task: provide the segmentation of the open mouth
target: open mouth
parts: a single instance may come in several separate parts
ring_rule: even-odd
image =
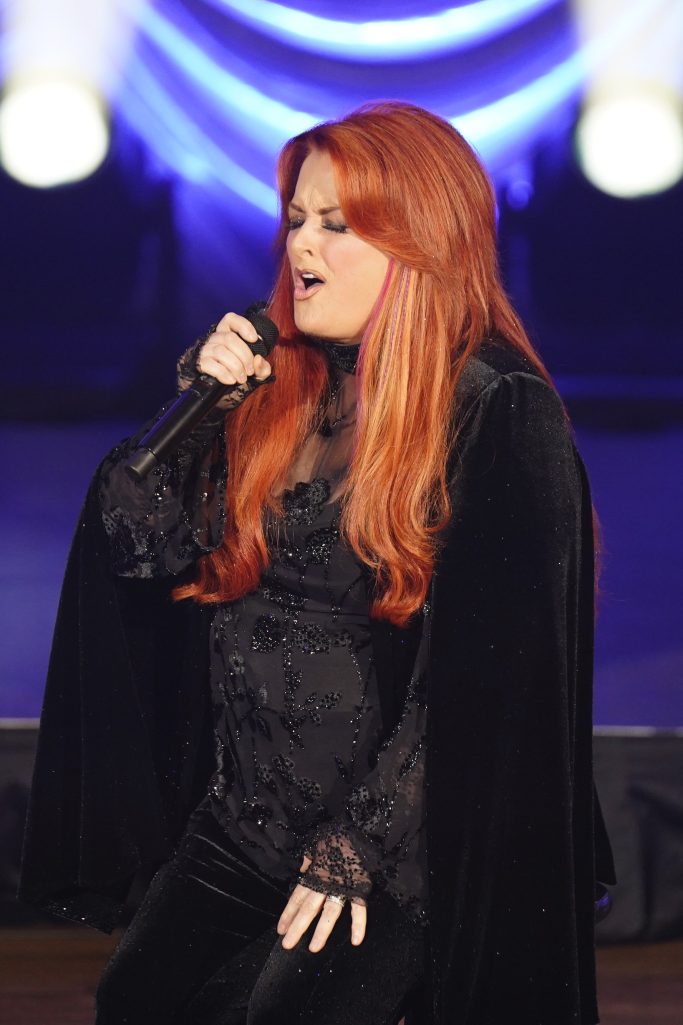
[[[301,274],[302,283],[306,291],[317,284],[324,284],[324,280],[320,278],[313,274],[308,272],[305,272]]]
[[[306,298],[325,284],[325,280],[318,276],[315,272],[309,271],[302,271],[296,270],[295,275],[295,281],[294,298],[299,299]]]

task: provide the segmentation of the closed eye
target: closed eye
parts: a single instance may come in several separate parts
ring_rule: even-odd
[[[327,230],[339,233],[346,233],[348,230],[348,226],[342,223],[328,222],[323,222],[322,226]],[[288,220],[287,225],[289,231],[295,230],[301,227],[304,223],[304,219],[300,218],[293,218]]]

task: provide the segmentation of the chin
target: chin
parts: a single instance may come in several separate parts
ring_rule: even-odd
[[[321,317],[302,315],[295,312],[294,320],[297,328],[302,334],[323,338],[329,336],[329,320],[326,318],[324,322]]]
[[[294,321],[298,331],[305,335],[332,342],[349,342],[351,338],[359,341],[363,333],[349,331],[349,332],[331,330],[330,325],[335,323],[335,318],[328,316],[324,317],[312,315],[306,315],[305,311],[298,311],[295,307],[294,316]]]

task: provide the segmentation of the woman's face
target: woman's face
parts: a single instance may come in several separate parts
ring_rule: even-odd
[[[303,162],[289,209],[290,228],[287,240],[287,251],[292,273],[294,293],[294,317],[297,328],[305,334],[341,342],[353,343],[360,341],[386,276],[389,260],[385,254],[361,238],[346,226],[338,201],[331,158],[327,153],[313,149]]]

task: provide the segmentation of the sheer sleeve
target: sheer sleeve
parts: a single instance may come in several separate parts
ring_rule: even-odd
[[[135,435],[116,446],[102,463],[99,472],[99,493],[104,525],[109,541],[110,562],[113,572],[121,576],[146,578],[178,574],[199,558],[220,546],[224,530],[224,506],[227,469],[223,426],[226,416],[260,386],[276,381],[273,373],[268,378],[259,380],[253,376],[229,389],[217,404],[183,441],[180,447],[140,482],[133,481],[125,471],[125,462],[144,434],[170,407],[171,401]],[[187,389],[202,375],[197,365],[198,353],[217,326],[213,324],[208,332],[183,353],[177,363],[178,392]]]
[[[98,484],[103,521],[109,541],[110,566],[115,574],[122,576],[147,578],[177,574],[198,558],[219,546],[222,540],[224,523],[224,500],[227,472],[221,414],[204,419],[184,441],[177,451],[153,470],[145,480],[136,483],[125,471],[126,460],[153,421],[146,425],[135,435],[116,446],[105,458],[99,469]]]
[[[331,821],[318,824],[308,836],[304,851],[313,861],[299,879],[305,886],[318,891],[344,895],[363,904],[373,888],[387,890],[405,909],[420,918],[418,895],[424,887],[425,853],[423,848],[426,711],[426,690],[424,673],[411,678],[400,719],[393,732],[380,746],[375,767],[351,790],[344,814]],[[429,609],[423,605],[423,636],[427,629]]]

